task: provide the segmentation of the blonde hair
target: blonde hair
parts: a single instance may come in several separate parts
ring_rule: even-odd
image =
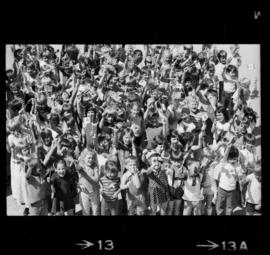
[[[98,166],[98,162],[97,155],[95,151],[91,149],[85,148],[80,154],[79,158],[78,159],[79,164],[81,167],[85,167],[85,160],[86,156],[91,155],[93,155],[93,158],[95,166],[99,167]]]

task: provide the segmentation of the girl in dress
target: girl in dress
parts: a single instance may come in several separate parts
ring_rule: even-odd
[[[25,203],[22,190],[22,186],[20,174],[21,168],[21,163],[20,159],[18,155],[21,149],[23,148],[24,144],[25,134],[21,125],[21,121],[20,117],[16,117],[12,119],[11,119],[8,124],[8,128],[11,133],[10,134],[7,138],[7,151],[11,153],[11,160],[10,164],[11,174],[11,190],[13,198],[15,199],[18,205]]]
[[[161,159],[159,155],[155,153],[151,155],[149,159],[150,163],[150,167],[146,170],[142,170],[141,172],[146,174],[148,178],[149,183],[148,186],[148,190],[150,197],[150,204],[152,212],[152,215],[157,215],[157,212],[160,211],[160,215],[166,215],[168,204],[170,198],[168,182],[167,176],[165,171],[162,171],[162,166]]]

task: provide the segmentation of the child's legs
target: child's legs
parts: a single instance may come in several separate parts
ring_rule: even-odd
[[[20,174],[21,185],[22,189],[23,199],[25,203],[25,207],[28,208],[30,207],[30,202],[29,204],[28,198],[26,186],[27,185],[26,182],[26,177],[25,177],[26,175],[24,171],[21,171]]]
[[[126,198],[126,200],[128,211],[128,215],[135,215],[136,213],[136,204],[134,200],[129,199],[128,195]]]
[[[46,199],[39,201],[31,205],[30,206],[29,210],[30,216],[43,216],[48,215],[48,206],[47,199]]]
[[[153,203],[152,205],[151,203],[151,215],[156,215],[157,213],[157,205]]]
[[[224,190],[220,188],[218,190],[217,196],[216,209],[217,215],[224,215],[225,213],[226,206],[226,202],[227,192]]]
[[[166,215],[167,210],[168,206],[168,201],[163,203],[160,205],[160,214],[162,215]]]
[[[183,215],[192,215],[193,207],[192,202],[190,201],[184,200],[184,208]]]
[[[109,215],[109,210],[107,202],[103,199],[105,198],[102,198],[101,205],[101,214],[102,216]]]
[[[246,210],[246,215],[253,215],[255,212],[255,205],[247,202],[246,205],[245,212]]]
[[[177,199],[179,200],[175,200],[174,203],[174,215],[180,215],[181,206],[182,202],[182,199]]]
[[[22,202],[20,200],[20,164],[15,163],[11,158],[11,189],[13,197],[17,202],[18,203]]]
[[[168,203],[168,215],[173,215],[174,210],[175,202],[174,200],[170,201]]]
[[[193,202],[193,208],[194,216],[200,216],[201,214],[201,206],[202,202],[200,201],[196,202]]]
[[[226,215],[230,215],[232,214],[233,204],[232,205],[233,201],[233,197],[235,193],[235,191],[231,191],[227,193],[226,202]]]
[[[121,196],[122,198],[119,203],[119,208],[120,206],[119,210],[121,215],[126,215],[128,211],[127,206],[126,196],[126,192],[125,190],[121,190]]]
[[[209,187],[204,189],[204,200],[202,204],[202,214],[205,214],[206,212],[206,215],[211,216],[212,214],[213,209],[212,208],[212,201],[214,197],[214,193],[212,192],[211,187]]]
[[[86,216],[89,215],[90,215],[90,211],[91,203],[89,196],[83,192],[80,192],[79,197],[79,202],[81,206],[82,210],[82,214]]]
[[[115,200],[117,201],[110,202],[109,205],[111,215],[114,216],[119,215],[119,200]]]
[[[136,211],[137,215],[140,216],[145,215],[146,209],[145,207],[141,206],[137,206]]]
[[[95,216],[100,215],[100,196],[98,191],[94,191],[96,192],[92,192],[90,196],[92,210],[93,214],[91,215]]]
[[[69,216],[75,216],[75,209],[70,209],[64,213],[66,214],[64,215]]]

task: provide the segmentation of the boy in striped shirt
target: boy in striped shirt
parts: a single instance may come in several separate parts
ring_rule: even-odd
[[[118,196],[120,192],[120,177],[118,177],[118,174],[119,170],[118,170],[116,162],[110,160],[105,163],[104,171],[105,169],[105,175],[100,178],[101,190],[102,199],[101,202],[101,215],[119,215],[119,209],[120,201],[118,198]]]

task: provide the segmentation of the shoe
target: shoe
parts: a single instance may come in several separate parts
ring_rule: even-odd
[[[24,216],[28,216],[29,214],[29,208],[25,208],[23,214]]]

